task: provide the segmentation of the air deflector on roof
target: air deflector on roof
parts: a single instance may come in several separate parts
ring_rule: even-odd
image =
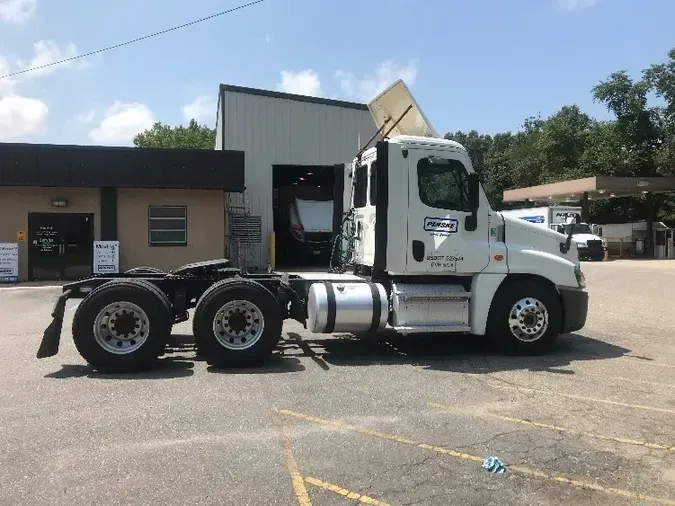
[[[399,79],[368,103],[368,108],[379,131],[389,136],[406,135],[438,138],[438,135],[410,92],[403,80]]]

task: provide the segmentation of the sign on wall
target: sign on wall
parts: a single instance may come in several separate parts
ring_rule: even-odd
[[[119,273],[119,241],[94,241],[93,262],[93,274],[115,274]]]
[[[0,243],[0,283],[18,283],[19,267],[19,261],[18,263],[19,254],[18,243]]]

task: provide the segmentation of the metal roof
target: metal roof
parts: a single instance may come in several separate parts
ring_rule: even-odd
[[[229,92],[261,96],[280,99],[284,99],[319,104],[359,110],[368,110],[367,104],[310,96],[281,92],[255,88],[225,84],[220,84],[220,91],[221,95],[225,92]]]
[[[675,192],[675,177],[628,177],[595,176],[586,178],[547,184],[503,191],[503,201],[507,202],[528,201],[580,201],[586,193],[591,200],[635,196],[648,193],[664,193]]]

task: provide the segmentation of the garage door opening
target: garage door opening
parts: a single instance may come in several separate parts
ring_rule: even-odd
[[[273,214],[275,238],[275,254],[277,267],[289,268],[324,267],[329,265],[331,248],[335,170],[333,166],[323,166],[273,165]]]

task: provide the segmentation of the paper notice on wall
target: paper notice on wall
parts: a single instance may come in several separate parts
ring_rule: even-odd
[[[17,283],[18,281],[19,261],[18,260],[19,256],[18,243],[0,243],[0,283]]]
[[[93,262],[93,274],[115,274],[119,273],[119,241],[94,241]]]

